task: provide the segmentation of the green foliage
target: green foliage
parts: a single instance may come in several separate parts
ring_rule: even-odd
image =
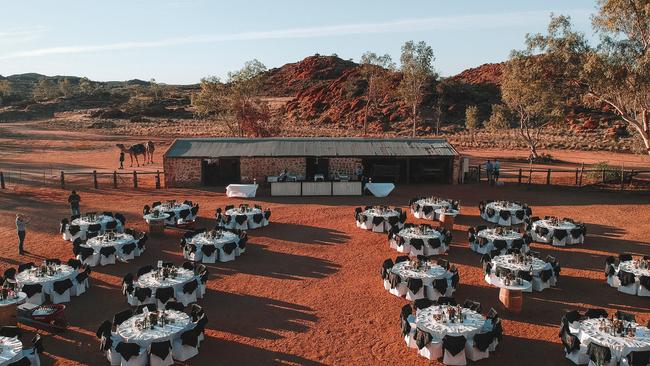
[[[361,74],[365,77],[367,84],[365,96],[366,95],[364,115],[364,134],[367,133],[367,127],[368,121],[372,114],[377,111],[379,100],[384,96],[391,93],[390,72],[395,71],[395,66],[389,54],[379,56],[372,52],[368,51],[361,56]]]
[[[76,86],[72,84],[70,80],[67,78],[62,79],[64,80],[59,80],[58,83],[58,87],[61,95],[65,97],[69,97],[75,94],[76,90]]]
[[[477,130],[480,126],[480,124],[478,116],[479,114],[479,110],[477,106],[468,106],[465,112],[465,126],[467,130],[472,131]]]
[[[493,104],[491,108],[491,112],[490,116],[488,120],[484,122],[484,127],[489,130],[494,131],[498,131],[508,129],[510,128],[510,113],[505,105],[499,104]]]
[[[279,129],[279,125],[271,120],[271,114],[266,102],[259,98],[265,79],[266,67],[256,59],[245,63],[244,67],[237,71],[228,73],[227,83],[223,83],[215,76],[201,79],[200,92],[192,95],[192,104],[195,108],[198,115],[202,117],[214,117],[218,122],[223,122],[234,135],[241,136],[249,135],[256,136],[265,136],[276,134]]]
[[[57,86],[48,78],[44,78],[39,80],[35,87],[34,86],[33,95],[34,99],[38,101],[44,101],[53,99],[59,96],[60,92]]]
[[[0,105],[3,105],[4,101],[7,99],[14,93],[13,86],[10,80],[0,80]]]
[[[433,62],[435,59],[432,48],[423,41],[416,43],[412,41],[408,41],[402,47],[400,60],[401,64],[402,79],[398,89],[404,102],[412,108],[413,129],[412,133],[415,138],[418,113],[418,109],[424,97],[425,90],[429,85],[431,81],[436,79],[437,75],[433,67]]]

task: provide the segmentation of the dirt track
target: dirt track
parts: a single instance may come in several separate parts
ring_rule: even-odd
[[[650,219],[650,196],[552,189],[469,185],[463,186],[401,186],[388,198],[271,198],[266,195],[250,202],[272,208],[271,226],[250,232],[249,251],[232,263],[208,265],[211,274],[205,299],[201,300],[209,318],[206,342],[202,346],[199,356],[188,362],[193,365],[258,365],[281,364],[310,365],[423,365],[431,363],[406,347],[399,334],[398,313],[405,301],[383,291],[378,269],[384,259],[398,255],[388,247],[386,236],[356,229],[353,218],[353,207],[373,204],[406,205],[412,196],[436,195],[461,199],[462,215],[458,219],[449,259],[460,268],[461,286],[454,297],[461,301],[468,297],[481,302],[484,309],[498,308],[498,290],[484,283],[478,255],[467,249],[465,229],[481,223],[476,206],[481,199],[518,199],[532,205],[535,216],[554,215],[587,222],[589,235],[584,245],[567,248],[533,245],[536,250],[556,256],[563,266],[559,287],[526,295],[523,314],[514,316],[502,313],[506,336],[499,350],[479,365],[506,365],[518,363],[524,354],[537,356],[527,360],[528,365],[567,365],[557,334],[560,317],[566,309],[594,307],[635,312],[643,324],[650,319],[649,300],[619,293],[605,284],[603,273],[604,257],[625,251],[637,254],[650,254],[650,243],[647,236]],[[72,328],[64,335],[46,335],[44,364],[76,364],[109,365],[100,355],[94,333],[100,322],[128,306],[120,291],[121,276],[160,259],[183,262],[178,246],[179,234],[169,233],[162,239],[150,240],[148,252],[130,263],[94,268],[90,292],[70,302],[67,313]],[[42,187],[33,182],[0,191],[0,239],[5,244],[0,248],[1,270],[19,263],[51,257],[71,258],[71,246],[57,234],[59,220],[70,214],[65,201],[68,193],[53,186]],[[86,134],[33,130],[21,125],[0,125],[0,169],[20,167],[26,170],[51,163],[57,169],[68,164],[78,169],[115,169],[116,141],[122,137],[97,137]],[[213,209],[242,201],[229,199],[219,190],[82,189],[82,210],[111,210],[126,213],[128,227],[146,229],[140,215],[142,206],[157,200],[190,199],[201,204],[200,215],[205,226],[212,226]],[[18,210],[32,217],[26,243],[29,256],[18,257],[12,219]],[[155,161],[160,163],[161,144]]]

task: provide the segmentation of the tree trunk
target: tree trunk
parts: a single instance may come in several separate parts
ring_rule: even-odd
[[[414,138],[416,137],[416,133],[417,115],[417,106],[414,102],[413,107],[413,118],[412,133],[412,137]]]

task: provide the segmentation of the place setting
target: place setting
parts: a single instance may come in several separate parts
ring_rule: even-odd
[[[560,333],[560,337],[564,348],[566,358],[578,365],[586,364],[613,365],[647,365],[650,361],[649,355],[650,347],[650,331],[647,327],[637,323],[636,318],[633,314],[622,311],[618,311],[610,316],[605,309],[589,309],[583,313],[575,310],[566,313],[562,320]]]
[[[445,254],[449,249],[449,246],[452,240],[452,235],[451,231],[441,227],[433,227],[428,224],[405,224],[402,229],[391,229],[388,234],[389,246],[399,252],[412,256],[424,255],[425,256]]]
[[[502,200],[500,201],[481,201],[479,204],[479,209],[481,218],[491,223],[497,224],[501,226],[510,226],[519,225],[525,222],[526,219],[532,215],[532,209],[527,205],[520,202]]]
[[[13,268],[5,272],[5,282],[15,282],[14,292],[17,293],[23,292],[25,295],[25,302],[37,306],[41,305],[48,300],[53,304],[57,304],[69,302],[72,296],[79,296],[85,293],[89,287],[89,282],[90,268],[81,264],[78,260],[72,259],[66,264],[57,259],[45,259],[41,265],[36,265],[30,262],[20,266],[18,271],[10,273]]]
[[[75,239],[86,240],[96,236],[101,235],[108,231],[114,231],[120,233],[124,231],[125,217],[119,213],[105,212],[101,213],[95,212],[88,212],[81,215],[72,216],[70,220],[66,219],[61,219],[60,231],[64,240],[75,242]]]
[[[217,221],[217,226],[222,226],[228,229],[247,230],[256,229],[268,226],[270,222],[271,211],[269,208],[264,209],[259,205],[240,204],[239,206],[229,205],[222,211],[221,208],[217,208],[215,214]]]
[[[388,206],[367,206],[363,209],[359,206],[355,210],[355,216],[356,226],[364,230],[369,230],[375,232],[389,232],[392,228],[396,227],[399,229],[403,228],[407,218],[406,212],[405,212],[399,207],[392,208]]]
[[[635,257],[627,253],[623,253],[616,257],[610,256],[606,258],[605,267],[605,275],[607,283],[612,287],[617,288],[619,292],[642,297],[650,297],[650,256]]]
[[[546,216],[543,220],[538,217],[532,217],[528,219],[528,224],[526,230],[531,236],[532,240],[536,242],[551,244],[555,246],[561,246],[579,244],[583,244],[586,234],[586,225],[569,218],[560,218],[553,216]]]
[[[231,261],[245,252],[248,239],[247,232],[235,229],[227,229],[223,227],[218,227],[212,230],[205,230],[203,229],[185,233],[180,243],[184,258],[196,262],[208,263],[225,262]]]
[[[400,321],[405,343],[410,348],[416,349],[419,355],[433,361],[442,359],[442,363],[446,365],[465,365],[469,361],[477,361],[491,357],[490,353],[495,352],[502,338],[503,330],[498,313],[492,308],[487,315],[481,314],[482,308],[480,303],[469,299],[461,305],[456,303],[455,298],[447,297],[437,301],[419,300],[410,305],[405,305],[402,309],[400,316]]]
[[[456,217],[460,212],[460,202],[457,200],[448,199],[433,196],[429,197],[411,198],[409,205],[411,213],[414,218],[431,220],[444,222],[447,217]]]
[[[442,297],[447,297],[452,296],[460,281],[460,277],[457,268],[444,259],[437,259],[429,257],[420,256],[411,258],[404,256],[396,257],[395,263],[390,259],[386,259],[382,265],[381,269],[381,273],[385,289],[395,296],[404,297],[410,301],[425,298],[435,301]]]
[[[489,228],[486,226],[479,226],[468,228],[468,236],[469,246],[472,251],[481,254],[503,254],[510,249],[515,249],[521,252],[525,252],[529,251],[529,246],[532,241],[529,235],[508,227],[500,227]]]

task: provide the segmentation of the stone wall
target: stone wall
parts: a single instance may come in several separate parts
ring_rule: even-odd
[[[165,156],[163,163],[165,174],[165,186],[169,188],[178,187],[191,187],[200,186],[202,183],[202,159],[180,158],[166,158]]]
[[[242,183],[251,183],[253,179],[257,179],[258,183],[262,183],[266,181],[266,176],[277,176],[285,169],[287,169],[288,173],[294,175],[298,175],[304,177],[306,173],[306,158],[286,158],[264,157],[242,157],[240,160],[240,173]]]
[[[329,173],[333,174],[337,171],[341,173],[354,174],[356,170],[357,166],[362,165],[362,158],[329,158]]]

